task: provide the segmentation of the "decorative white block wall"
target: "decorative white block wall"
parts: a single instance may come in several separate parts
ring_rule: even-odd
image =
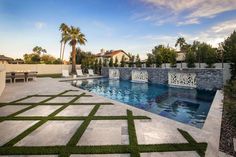
[[[196,88],[196,74],[194,73],[188,73],[172,72],[168,72],[168,83],[170,86],[174,86],[187,87]]]
[[[132,75],[131,73],[132,81],[137,82],[148,82],[148,72],[145,70],[132,70]]]
[[[120,73],[118,69],[109,69],[109,78],[112,79],[119,79],[120,77]]]

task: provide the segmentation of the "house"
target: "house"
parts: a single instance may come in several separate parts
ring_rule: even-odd
[[[177,52],[176,62],[177,60],[178,64],[180,62],[184,62],[185,60],[185,54],[182,52]]]
[[[3,56],[5,55],[0,55],[0,64],[9,64],[12,60],[13,62],[13,59],[9,57]]]
[[[101,59],[102,61],[102,63],[105,59],[110,60],[112,57],[114,63],[116,58],[118,59],[118,63],[119,65],[122,59],[122,56],[124,56],[125,61],[128,61],[129,60],[129,56],[125,51],[121,50],[114,50],[106,51],[103,49],[101,49],[101,52],[95,55],[97,59]]]

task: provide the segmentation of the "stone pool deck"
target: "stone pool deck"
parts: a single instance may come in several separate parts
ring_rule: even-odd
[[[157,157],[161,156],[168,157],[179,157],[186,156],[191,157],[204,156],[205,150],[205,156],[214,157],[218,156],[218,150],[220,134],[221,116],[221,101],[223,97],[222,93],[218,91],[215,98],[203,128],[200,129],[138,109],[128,105],[102,97],[74,87],[67,82],[60,82],[56,79],[46,78],[40,78],[35,81],[24,83],[8,84],[0,98],[0,156],[11,156],[24,155],[33,156],[40,155],[47,156],[96,157],[127,157],[131,156],[152,157]]]

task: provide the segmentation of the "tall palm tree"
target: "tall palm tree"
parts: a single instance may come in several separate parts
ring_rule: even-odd
[[[62,61],[63,64],[64,57],[65,45],[67,44],[65,42],[61,40],[60,43],[61,43],[60,50],[60,58]],[[59,28],[59,30],[60,30],[62,34],[62,38],[63,38],[63,34],[68,33],[66,32],[70,29],[69,28],[65,23],[62,23]]]
[[[47,53],[46,49],[43,49],[43,48],[39,46],[35,46],[33,49],[33,52],[38,53],[40,56],[41,54],[42,53]]]
[[[76,74],[76,45],[77,43],[81,45],[85,45],[86,40],[87,41],[84,34],[82,33],[81,32],[79,28],[71,26],[72,27],[68,27],[68,30],[64,33],[62,34],[62,38],[61,42],[64,42],[65,45],[68,41],[69,43],[72,47],[72,72],[70,73],[75,74]]]
[[[180,48],[181,53],[183,51],[185,57],[185,52],[183,50],[184,46],[185,48],[186,43],[185,39],[183,37],[179,37],[176,42],[175,47],[179,46]],[[182,59],[181,61],[181,69],[182,67]]]

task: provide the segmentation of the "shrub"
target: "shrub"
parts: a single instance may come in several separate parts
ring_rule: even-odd
[[[196,58],[195,60],[195,54],[191,51],[187,53],[186,56],[187,67],[190,68],[194,68],[195,66],[195,62]]]

